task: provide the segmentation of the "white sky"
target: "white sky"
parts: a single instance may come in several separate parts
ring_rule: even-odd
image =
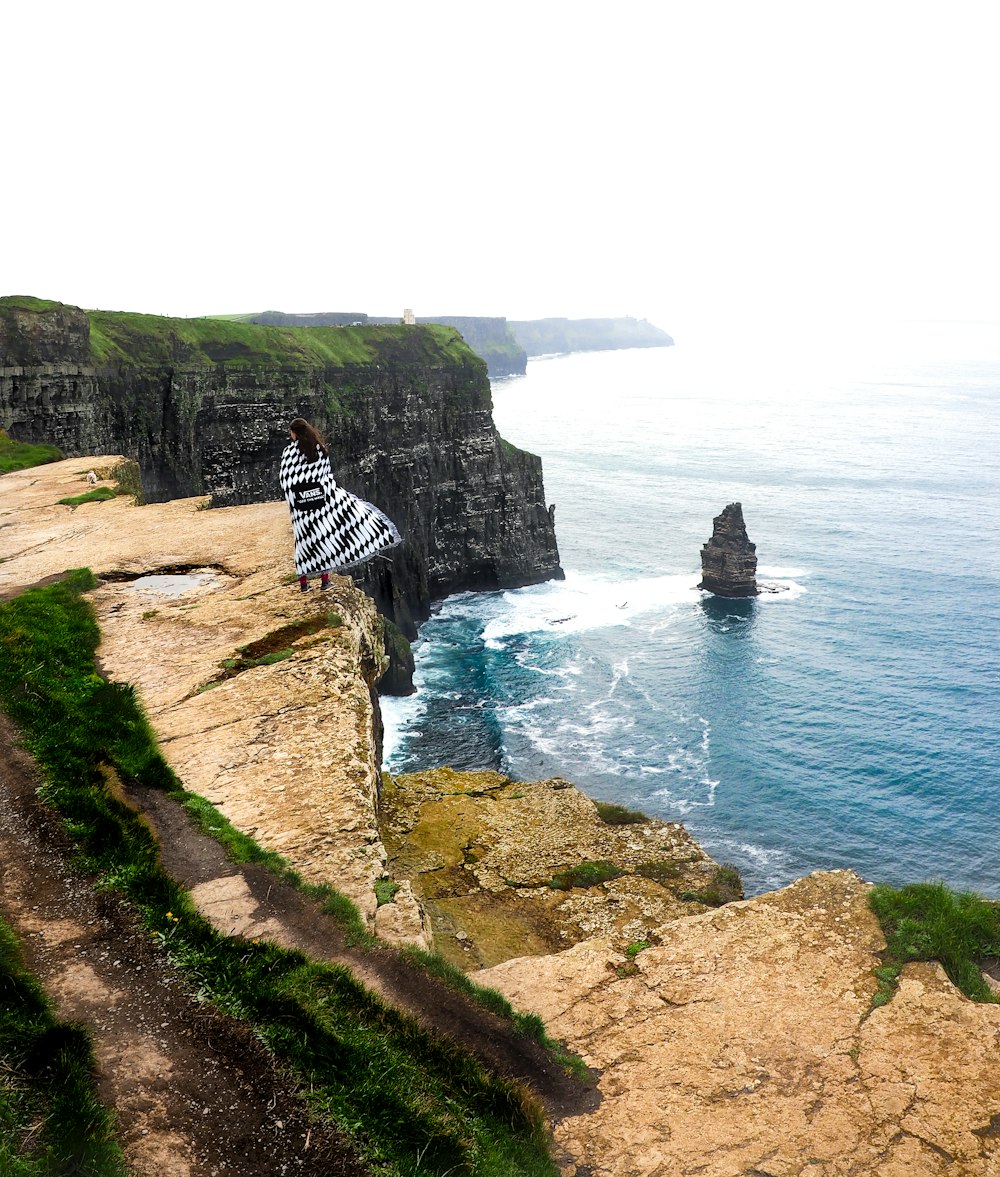
[[[341,3],[174,0],[170,3],[55,1],[8,4],[0,21],[1,70],[7,99],[0,192],[0,294],[32,294],[85,306],[176,315],[263,310],[505,315],[510,318],[634,314],[677,334],[736,317],[873,313],[894,316],[1000,318],[1000,4],[699,0],[597,4],[579,0]]]

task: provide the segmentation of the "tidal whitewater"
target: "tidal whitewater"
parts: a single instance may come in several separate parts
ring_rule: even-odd
[[[748,893],[771,889],[814,869],[851,867],[868,880],[899,883],[934,878],[995,897],[1000,891],[1000,325],[913,323],[821,335],[720,341],[663,349],[578,354],[532,360],[525,377],[494,383],[494,418],[504,438],[541,456],[566,579],[522,590],[452,597],[424,624],[417,647],[416,696],[383,701],[389,771],[493,767],[524,781],[562,774],[591,796],[683,823],[714,858],[740,867]],[[698,591],[701,546],[711,535],[713,518],[730,501],[740,501],[758,556],[758,579],[784,590],[744,602],[723,601]]]

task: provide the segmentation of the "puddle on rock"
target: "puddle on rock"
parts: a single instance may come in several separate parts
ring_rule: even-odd
[[[208,570],[184,574],[166,574],[142,576],[131,583],[131,589],[146,594],[171,597],[179,597],[192,592],[203,591],[217,586],[222,580],[217,574]]]

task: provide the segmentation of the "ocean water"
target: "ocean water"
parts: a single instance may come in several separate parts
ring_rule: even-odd
[[[387,768],[398,772],[437,765],[499,768],[518,780],[564,775],[592,796],[683,822],[713,857],[739,866],[749,894],[779,886],[812,869],[852,867],[867,879],[899,883],[932,878],[1000,896],[1000,325],[910,323],[861,328],[705,340],[663,349],[579,354],[532,360],[526,377],[494,383],[495,420],[504,438],[542,456],[566,580],[515,591],[454,596],[440,605],[416,643],[418,693],[407,700],[384,700]],[[711,536],[713,516],[739,500],[758,556],[758,579],[782,590],[750,601],[724,601],[698,591],[701,545]]]

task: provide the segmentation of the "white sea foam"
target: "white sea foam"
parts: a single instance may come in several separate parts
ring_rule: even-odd
[[[564,581],[504,593],[492,617],[485,624],[482,637],[488,649],[501,649],[510,638],[530,633],[548,632],[555,635],[628,625],[639,616],[693,602],[697,576],[685,574],[623,580],[602,579],[569,572]]]
[[[425,711],[424,697],[419,691],[415,694],[404,697],[380,697],[379,704],[383,725],[383,763],[390,768],[394,754],[398,752],[410,731],[415,727]]]
[[[757,893],[783,886],[797,873],[795,864],[790,854],[780,848],[763,846],[725,835],[719,835],[713,832],[709,834],[701,833],[698,840],[704,848],[716,861],[723,862],[733,861],[743,865],[745,874],[747,866],[754,877],[755,885],[750,893]]]
[[[759,565],[757,569],[757,575],[768,579],[783,580],[794,580],[808,575],[807,570],[795,567],[775,566],[761,566]]]
[[[806,587],[799,582],[799,578],[809,576],[808,570],[796,567],[776,566],[758,566],[757,571],[758,586],[763,590],[759,599],[763,601],[795,600],[807,592]]]
[[[695,809],[705,809],[714,807],[719,780],[705,776],[697,782],[687,783],[677,786],[666,786],[652,793],[663,805],[684,816]],[[701,796],[696,795],[691,783],[701,790]],[[680,795],[683,790],[684,796]]]

